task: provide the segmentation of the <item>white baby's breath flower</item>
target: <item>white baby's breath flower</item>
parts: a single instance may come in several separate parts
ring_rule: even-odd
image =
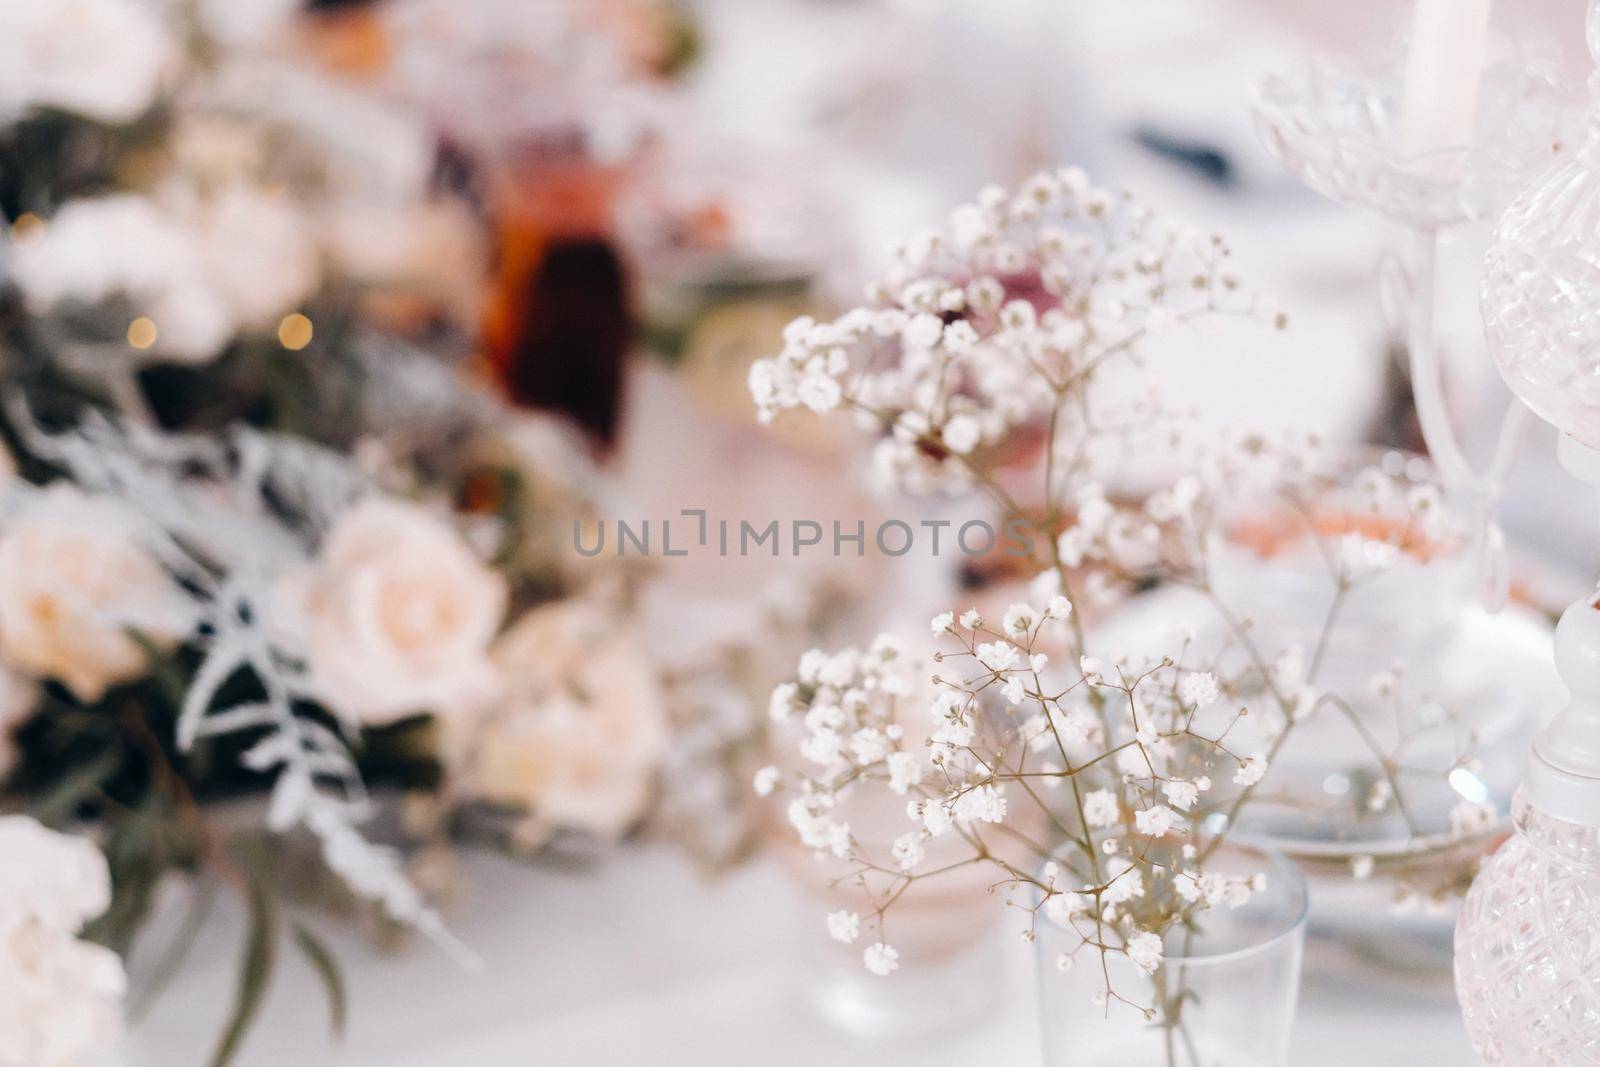
[[[1153,974],[1163,960],[1163,946],[1161,937],[1154,933],[1146,931],[1134,935],[1128,939],[1126,950],[1129,959],[1147,974]]]
[[[1014,669],[1020,661],[1020,654],[1018,649],[1007,641],[997,641],[978,645],[975,651],[976,657],[981,664],[990,670],[998,673]]]
[[[852,844],[849,825],[843,822],[832,822],[826,828],[826,847],[837,859],[843,859],[849,856]]]
[[[1119,816],[1119,806],[1115,794],[1105,788],[1089,792],[1084,798],[1084,819],[1091,827],[1106,827],[1115,823]]]
[[[1303,647],[1297,644],[1286,648],[1275,660],[1271,669],[1274,681],[1281,689],[1292,690],[1302,685],[1305,679],[1306,671],[1305,653]]]
[[[900,751],[889,754],[886,765],[890,775],[889,788],[898,795],[904,795],[914,786],[922,782],[924,775],[921,761],[911,752]]]
[[[880,942],[866,948],[863,957],[867,970],[875,975],[886,976],[898,969],[899,952],[890,945]]]
[[[845,746],[845,739],[838,731],[829,727],[820,727],[812,730],[802,741],[800,747],[801,755],[807,760],[825,768],[830,767],[841,760]]]
[[[1160,837],[1172,832],[1180,823],[1179,817],[1172,809],[1163,805],[1157,805],[1137,812],[1135,816],[1136,825],[1139,832],[1147,836]]]
[[[1071,614],[1072,604],[1066,597],[1058,594],[1054,596],[1048,601],[1047,614],[1050,618],[1059,620],[1067,618]]]
[[[769,701],[769,717],[775,722],[783,721],[793,714],[796,709],[797,703],[798,685],[792,682],[784,682],[774,688]]]
[[[941,431],[941,439],[949,449],[959,455],[969,454],[977,447],[981,438],[981,427],[977,419],[967,415],[957,415],[947,421]]]
[[[1073,918],[1089,913],[1093,908],[1093,898],[1085,894],[1058,890],[1047,897],[1044,907],[1047,917],[1060,925],[1069,926]]]
[[[1008,636],[1019,639],[1027,636],[1038,622],[1038,613],[1027,603],[1014,603],[1007,608],[1002,620],[1002,629]]]
[[[1239,765],[1233,777],[1233,781],[1239,785],[1247,787],[1253,786],[1260,782],[1265,775],[1268,766],[1264,753],[1255,753],[1246,757]]]
[[[757,795],[763,797],[771,795],[780,780],[780,773],[778,767],[771,765],[767,765],[756,772],[753,779],[753,788]]]
[[[1004,820],[1007,810],[1006,798],[992,786],[982,786],[965,792],[955,801],[953,814],[957,820],[964,822],[980,822],[999,823]]]
[[[855,942],[859,937],[861,921],[859,914],[842,910],[838,910],[827,914],[827,927],[832,938],[846,944]]]
[[[931,632],[936,636],[941,636],[953,632],[954,615],[950,612],[944,612],[933,617],[930,623]]]
[[[897,838],[892,847],[892,853],[901,871],[909,873],[922,863],[926,855],[926,851],[917,833],[906,833]]]
[[[1020,704],[1024,701],[1026,694],[1024,685],[1020,675],[1012,675],[1005,680],[1001,687],[1002,694],[1006,700],[1012,704]]]
[[[881,731],[871,728],[863,728],[851,736],[850,743],[851,752],[858,765],[867,766],[884,759],[888,752],[888,740]]]
[[[1163,783],[1162,790],[1169,803],[1180,810],[1189,811],[1198,800],[1200,790],[1195,782],[1179,780],[1170,780]]]
[[[1102,895],[1102,903],[1109,905],[1121,904],[1131,900],[1142,898],[1146,895],[1145,877],[1143,871],[1128,858],[1119,858],[1110,861],[1111,876]]]
[[[1220,688],[1214,675],[1208,672],[1189,673],[1180,682],[1180,698],[1186,703],[1202,709],[1216,702],[1220,695]]]
[[[914,349],[930,349],[939,344],[945,328],[939,317],[931,313],[925,312],[911,317],[902,333],[902,337],[907,345]]]
[[[797,394],[800,400],[806,407],[815,412],[824,413],[837,408],[842,398],[842,389],[838,381],[824,373],[812,373],[804,376],[798,387]]]
[[[970,630],[976,629],[982,625],[982,615],[974,608],[968,610],[961,615],[960,620],[961,625]]]

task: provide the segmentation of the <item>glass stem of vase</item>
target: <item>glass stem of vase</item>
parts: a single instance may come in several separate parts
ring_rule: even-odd
[[[1459,499],[1473,500],[1477,495],[1476,478],[1453,432],[1445,397],[1436,336],[1437,231],[1431,228],[1414,231],[1410,282],[1407,342],[1413,393],[1422,435],[1429,453],[1439,470],[1447,491]]]
[[[1443,369],[1439,359],[1436,322],[1438,230],[1430,229],[1413,230],[1413,252],[1410,275],[1407,343],[1412,389],[1423,439],[1448,491],[1488,511],[1501,494],[1532,413],[1523,403],[1513,401],[1506,412],[1488,470],[1482,478],[1475,474],[1454,433],[1445,396]]]

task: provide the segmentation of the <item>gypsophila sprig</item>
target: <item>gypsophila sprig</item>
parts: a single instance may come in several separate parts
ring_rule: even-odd
[[[1339,689],[1327,662],[1373,641],[1349,605],[1368,586],[1411,575],[1434,558],[1462,558],[1472,539],[1429,480],[1392,454],[1354,470],[1333,463],[1314,437],[1230,431],[1211,441],[1127,383],[1153,339],[1225,316],[1252,317],[1280,330],[1287,320],[1233,277],[1226,242],[1160,218],[1069,169],[1037,176],[1012,193],[990,187],[938,229],[909,242],[860,306],[831,321],[795,320],[775,357],[753,365],[748,382],[762,422],[792,411],[847,411],[877,439],[871,470],[880,484],[911,493],[982,491],[998,505],[1002,522],[1027,532],[1035,578],[1005,606],[944,605],[914,629],[938,649],[926,656],[885,638],[867,650],[813,651],[772,695],[783,773],[756,783],[783,796],[800,840],[832,870],[833,888],[858,893],[845,913],[873,974],[916,965],[907,942],[897,948],[896,906],[931,880],[958,894],[977,868],[988,876],[974,895],[1000,894],[1026,917],[1023,936],[1031,941],[1040,917],[1069,933],[1057,967],[1089,962],[1104,978],[1094,1002],[1127,1001],[1170,1030],[1180,1028],[1185,983],[1161,978],[1174,933],[1203,930],[1208,909],[1246,905],[1265,879],[1215,861],[1248,810],[1285,803],[1293,776],[1273,773],[1286,744],[1304,722],[1337,715],[1371,755],[1365,805],[1372,820],[1400,812],[1411,847],[1430,841],[1408,798],[1455,779],[1466,791],[1437,842],[1442,850],[1485,830],[1490,810],[1474,804],[1470,731],[1404,682],[1404,665],[1374,682],[1381,699]],[[1143,496],[1106,483],[1104,472],[1140,444],[1157,444],[1171,477]],[[1189,599],[1183,613],[1116,629],[1105,605],[1148,588]],[[1277,607],[1283,589],[1326,604],[1325,617],[1304,632]],[[1460,730],[1445,766],[1421,759],[1422,739],[1440,724]],[[1146,994],[1113,987],[1113,959],[1155,978]],[[1300,584],[1274,583],[1280,565]]]
[[[1145,342],[1195,320],[1224,314],[1255,315],[1282,326],[1282,313],[1245,293],[1230,268],[1229,251],[1223,239],[1164,219],[1133,199],[1093,186],[1080,168],[1036,174],[1014,192],[991,186],[953,213],[946,226],[925,233],[898,249],[890,272],[869,287],[869,303],[826,323],[802,317],[789,325],[780,354],[752,366],[748,382],[763,422],[794,408],[823,413],[842,407],[858,413],[866,425],[884,433],[872,463],[883,480],[914,491],[961,491],[973,482],[972,456],[1002,446],[1016,429],[1056,422],[1061,457],[1082,456],[1084,440],[1114,428],[1116,416],[1062,399],[1088,396],[1102,367],[1136,360]]]
[[[794,680],[777,688],[772,710],[787,730],[797,770],[785,780],[789,819],[804,846],[847,865],[838,882],[860,889],[859,908],[830,913],[826,924],[834,937],[847,943],[871,934],[863,963],[874,974],[888,975],[899,967],[893,907],[919,884],[977,864],[994,868],[994,881],[1024,913],[1029,937],[1040,913],[1077,935],[1072,955],[1125,956],[1147,974],[1159,967],[1165,933],[1210,907],[1247,900],[1251,884],[1210,875],[1194,847],[1204,814],[1215,809],[1213,782],[1250,774],[1262,757],[1230,748],[1227,724],[1214,736],[1196,726],[1197,711],[1220,700],[1228,684],[1210,672],[1182,668],[1169,659],[1086,676],[1076,657],[1053,662],[1048,650],[1072,642],[1064,611],[1017,603],[997,631],[968,612],[960,625],[949,612],[935,620],[942,636],[937,652],[919,659],[893,638],[881,635],[869,648],[806,652]],[[862,805],[880,810],[904,805],[905,828],[888,842],[863,838],[839,813]],[[1061,831],[1053,848],[1034,835],[1051,826]],[[1108,980],[1103,996],[1121,997]]]

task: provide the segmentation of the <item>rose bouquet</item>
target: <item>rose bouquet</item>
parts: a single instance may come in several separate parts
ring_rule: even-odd
[[[0,205],[8,221],[0,251],[0,433],[7,447],[0,516],[0,809],[27,813],[0,831],[0,870],[31,869],[59,850],[41,885],[0,899],[0,979],[8,1004],[50,1006],[16,1015],[19,1054],[30,1067],[77,1062],[117,1019],[121,964],[172,880],[203,873],[241,892],[250,918],[236,1003],[212,1057],[219,1064],[236,1052],[264,992],[282,930],[327,981],[336,1022],[343,1003],[338,965],[315,932],[318,904],[421,933],[470,964],[429,897],[462,839],[525,850],[572,832],[612,840],[633,828],[651,808],[668,725],[655,667],[630,627],[631,562],[583,561],[561,550],[574,525],[592,521],[595,475],[585,443],[561,421],[511,409],[464,374],[480,232],[465,203],[434,178],[434,142],[417,117],[348,80],[244,49],[231,6],[76,0],[70,4],[0,3],[11,26],[0,105]],[[36,824],[83,832],[94,844],[60,844]],[[76,974],[93,978],[72,998],[52,993]],[[162,956],[179,959],[192,926]],[[384,820],[383,794],[406,799]]]
[[[1037,175],[1014,192],[994,187],[900,250],[887,277],[868,288],[870,303],[830,322],[794,321],[778,356],[754,366],[749,383],[763,422],[795,409],[848,412],[875,441],[871,468],[886,484],[916,493],[978,491],[999,503],[1008,554],[1028,562],[1038,577],[998,618],[954,605],[913,638],[903,622],[867,647],[808,652],[770,701],[781,757],[756,775],[757,792],[784,795],[792,829],[857,902],[827,916],[833,937],[862,944],[866,969],[883,976],[900,968],[896,908],[942,879],[973,888],[973,868],[991,872],[974,894],[1004,893],[1032,941],[1042,920],[1055,926],[1056,966],[1093,968],[1096,1002],[1108,1016],[1132,1007],[1174,1046],[1194,1046],[1194,991],[1163,971],[1163,959],[1212,922],[1211,910],[1244,906],[1266,886],[1266,872],[1215,863],[1257,810],[1281,797],[1289,775],[1273,773],[1290,737],[1332,717],[1367,748],[1370,791],[1357,800],[1375,814],[1400,809],[1414,843],[1446,848],[1485,829],[1484,805],[1460,798],[1448,828],[1432,836],[1411,817],[1416,795],[1473,773],[1471,730],[1446,712],[1420,723],[1415,692],[1377,709],[1325,669],[1351,596],[1429,556],[1457,551],[1470,539],[1430,485],[1383,463],[1346,471],[1315,442],[1244,434],[1214,440],[1159,404],[1139,375],[1144,354],[1157,339],[1241,315],[1284,329],[1284,315],[1240,285],[1223,239],[1172,223],[1068,170]],[[1233,511],[1248,497],[1269,499],[1284,532],[1249,565],[1305,554],[1326,610],[1308,635],[1279,626],[1228,579],[1250,530]],[[1198,633],[1192,611],[1142,619],[1136,643],[1104,608],[1153,585],[1180,589],[1200,603],[1210,629]],[[1101,479],[1116,463],[1153,452],[1169,460],[1157,488],[1112,493]],[[1458,742],[1433,763],[1412,756],[1419,735],[1457,730]],[[1154,977],[1142,995],[1113,980],[1123,972]],[[903,811],[898,831],[885,831],[883,811]],[[1329,494],[1341,496],[1343,511],[1324,511]]]

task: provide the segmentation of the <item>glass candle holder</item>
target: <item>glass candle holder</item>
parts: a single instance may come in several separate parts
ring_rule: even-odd
[[[1420,152],[1408,149],[1400,133],[1404,80],[1399,62],[1365,70],[1323,59],[1288,73],[1268,75],[1255,88],[1254,119],[1268,151],[1310,188],[1337,202],[1368,208],[1411,228],[1432,229],[1494,216],[1537,167],[1570,151],[1581,131],[1572,91],[1550,73],[1522,63],[1496,64],[1483,72],[1472,142]]]
[[[1035,941],[1041,1033],[1046,1067],[1269,1067],[1286,1063],[1300,984],[1308,899],[1305,881],[1297,867],[1279,853],[1228,845],[1209,860],[1207,870],[1234,878],[1265,872],[1266,887],[1236,909],[1221,905],[1203,914],[1196,929],[1175,928],[1166,938],[1164,962],[1149,976],[1123,956],[1084,958],[1064,972],[1056,961],[1080,939],[1051,921],[1040,921]],[[1099,1003],[1108,983],[1118,996]]]

